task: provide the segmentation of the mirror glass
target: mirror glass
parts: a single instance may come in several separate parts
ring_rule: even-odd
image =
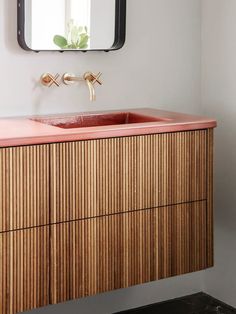
[[[24,0],[24,39],[25,43],[30,49],[38,51],[45,50],[108,50],[113,46],[115,39],[116,5],[116,0]]]

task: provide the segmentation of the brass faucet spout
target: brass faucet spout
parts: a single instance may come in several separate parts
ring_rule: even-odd
[[[89,79],[86,79],[86,82],[88,86],[90,95],[90,101],[95,101],[96,99],[95,89],[94,86]]]
[[[73,74],[67,73],[66,72],[63,76],[63,80],[64,84],[69,85],[73,84],[74,82],[78,82],[83,81],[83,78],[82,77],[78,77]]]
[[[100,85],[102,85],[100,78],[102,74],[100,71],[97,75],[96,75],[91,72],[86,72],[84,75],[84,79],[87,83],[89,89],[90,97],[90,101],[95,101],[96,99],[96,95],[94,86],[97,82]]]

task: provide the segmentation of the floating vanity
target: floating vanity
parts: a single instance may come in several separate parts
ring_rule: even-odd
[[[44,306],[169,277],[197,271],[213,266],[213,213],[212,200],[213,132],[216,122],[207,118],[151,109],[139,109],[120,112],[113,111],[109,112],[43,117],[0,119],[0,303],[0,314],[13,314]]]

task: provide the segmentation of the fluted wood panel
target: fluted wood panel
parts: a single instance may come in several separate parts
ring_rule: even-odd
[[[84,218],[155,207],[191,201],[206,199],[207,192],[206,183],[207,151],[207,130],[195,131],[109,139],[56,144],[51,145],[51,176],[52,180],[51,189],[51,222],[61,222]]]
[[[213,156],[214,136],[214,132],[211,128],[208,131],[208,139],[207,137],[208,142],[207,167],[207,222],[208,226],[207,243],[207,254],[209,268],[210,267],[214,265],[214,224],[213,203]]]
[[[1,148],[0,151],[0,232],[13,230],[42,225],[49,224],[49,191],[49,145],[43,145],[41,146],[35,146],[8,148]]]
[[[85,141],[67,143],[0,149],[0,314],[15,314],[52,303],[57,303],[103,292],[204,269],[213,265],[213,130],[198,131]]]
[[[14,314],[20,312],[47,305],[49,304],[49,227],[44,227],[40,228],[34,228],[25,230],[9,232],[0,234],[0,314]]]
[[[51,226],[51,243],[52,247],[51,266],[51,295],[52,304],[68,300],[126,287],[176,275],[203,269],[207,267],[206,239],[207,235],[206,201],[189,204],[185,204],[113,215],[59,224]]]

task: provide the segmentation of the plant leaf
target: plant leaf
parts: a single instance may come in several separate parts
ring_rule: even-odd
[[[79,45],[78,45],[79,47],[77,48],[83,49],[87,48],[88,44],[89,37],[88,35],[84,33],[85,34],[81,34],[80,39]]]
[[[86,43],[82,45],[80,44],[78,48],[79,49],[84,49],[88,48],[88,44]]]
[[[56,45],[62,49],[67,47],[68,43],[66,38],[60,35],[55,35],[53,39],[54,44]]]

